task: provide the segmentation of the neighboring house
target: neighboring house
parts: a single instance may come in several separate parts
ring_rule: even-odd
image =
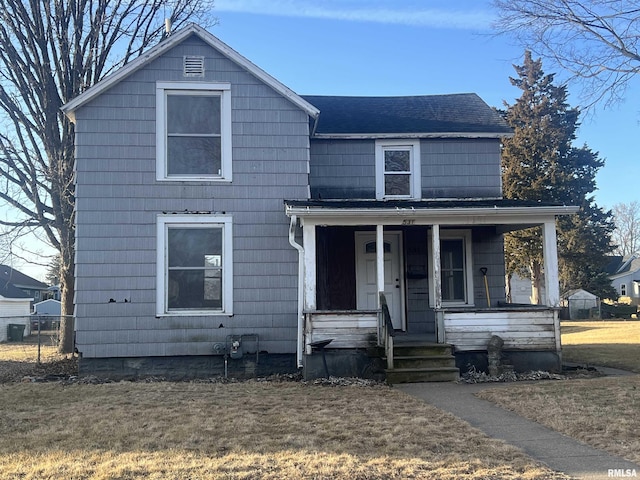
[[[0,286],[5,283],[11,284],[21,290],[36,302],[44,299],[48,291],[48,286],[44,283],[37,280],[11,267],[4,265],[0,265]]]
[[[25,325],[26,334],[29,334],[29,317],[31,310],[31,302],[34,299],[22,290],[11,283],[6,281],[0,281],[0,342],[6,341],[8,337],[8,325],[15,324]]]
[[[559,302],[555,216],[574,213],[578,208],[502,199],[499,139],[512,133],[501,117],[474,94],[404,97],[301,97],[207,32],[193,24],[170,37],[62,107],[76,125],[76,340],[81,372],[115,376],[155,374],[173,377],[206,376],[227,371],[233,375],[259,375],[303,368],[308,376],[322,374],[322,352],[333,375],[384,375],[380,356],[386,357],[388,374],[401,370],[400,350],[404,342],[439,345],[459,366],[486,361],[486,344],[494,333],[504,338],[506,354],[517,368],[560,368]],[[505,299],[503,232],[542,225],[548,306],[500,308]],[[385,294],[393,328],[385,320],[379,291]]]
[[[566,312],[566,318],[572,320],[581,319],[600,318],[600,299],[595,295],[583,289],[575,289],[564,293],[561,297],[561,305]]]
[[[618,293],[619,297],[627,297],[632,305],[640,305],[640,257],[637,253],[626,257],[618,256],[610,257],[610,262],[607,268],[607,272],[614,288]]]
[[[50,299],[56,300],[59,301],[61,300],[61,291],[60,286],[58,283],[57,285],[53,285],[49,287],[48,287],[46,296]]]

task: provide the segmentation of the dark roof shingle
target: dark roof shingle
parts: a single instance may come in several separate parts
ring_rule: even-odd
[[[460,94],[417,96],[385,97],[317,96],[301,96],[307,101],[319,109],[320,113],[316,129],[316,134],[453,134],[511,134],[512,130],[498,113],[490,107],[475,93]]]

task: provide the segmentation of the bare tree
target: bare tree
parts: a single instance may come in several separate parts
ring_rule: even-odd
[[[616,246],[615,253],[622,256],[627,256],[640,251],[640,203],[637,201],[632,201],[628,203],[618,203],[614,205],[613,212],[615,227],[612,237],[612,241]]]
[[[620,100],[624,95],[629,82],[640,70],[640,1],[636,0],[494,0],[493,5],[498,9],[499,17],[495,25],[498,32],[512,35],[527,49],[542,57],[554,68],[560,68],[568,72],[573,80],[579,80],[582,86],[583,98],[587,107],[601,101],[609,103]]]
[[[169,17],[176,28],[187,21],[197,21],[207,28],[216,22],[211,15],[212,0],[0,0],[0,179],[0,202],[14,211],[13,217],[0,219],[0,225],[18,232],[34,228],[43,231],[47,241],[59,252],[63,315],[73,314],[74,280],[74,127],[60,110],[61,106],[125,63],[137,57],[148,47],[160,41],[165,33],[165,17]],[[62,321],[60,351],[68,354],[72,348],[72,330],[70,322]]]

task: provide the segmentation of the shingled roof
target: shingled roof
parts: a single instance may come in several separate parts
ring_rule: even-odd
[[[16,288],[21,291],[20,289],[24,288],[36,290],[42,290],[47,288],[46,284],[35,279],[9,266],[0,264],[0,294],[7,298],[25,298],[30,296],[28,295],[20,296],[12,287]]]
[[[512,130],[498,113],[484,102],[478,95],[471,93],[460,94],[417,96],[385,97],[319,96],[301,96],[307,101],[319,109],[320,113],[315,130],[315,135],[378,135],[383,134],[471,136],[507,136],[512,134]]]

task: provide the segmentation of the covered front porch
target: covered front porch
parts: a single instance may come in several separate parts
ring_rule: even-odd
[[[307,367],[321,344],[330,339],[321,354],[335,360],[332,374],[364,376],[381,368],[387,372],[401,368],[406,354],[402,346],[448,346],[457,367],[473,364],[483,368],[488,340],[494,335],[500,336],[516,367],[526,368],[527,364],[550,369],[560,366],[560,337],[557,310],[560,300],[559,289],[555,221],[557,215],[574,213],[576,208],[496,199],[464,201],[286,201],[286,211],[291,220],[290,241],[298,249],[300,262],[298,355],[299,365]],[[547,306],[518,306],[505,303],[505,282],[503,233],[533,226],[542,226]],[[437,357],[445,355],[438,350]]]

